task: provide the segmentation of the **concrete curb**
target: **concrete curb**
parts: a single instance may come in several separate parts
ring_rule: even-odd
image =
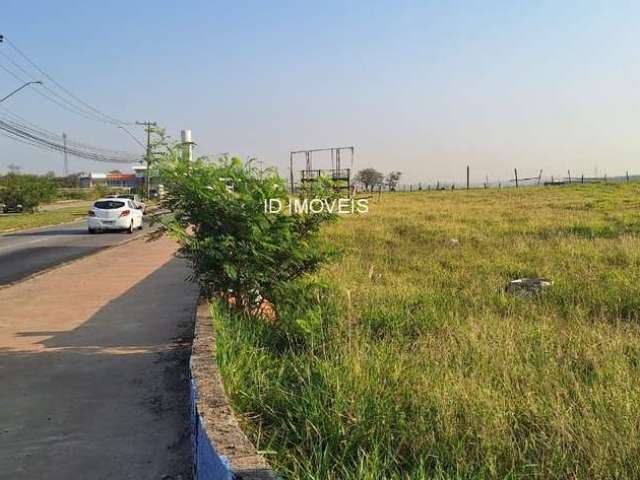
[[[196,313],[195,328],[190,365],[191,378],[192,418],[193,422],[192,437],[194,449],[194,480],[229,480],[234,478],[245,480],[278,480],[279,478],[271,469],[265,459],[257,453],[253,445],[242,431],[226,396],[218,367],[215,360],[216,353],[215,334],[208,302],[201,298]]]

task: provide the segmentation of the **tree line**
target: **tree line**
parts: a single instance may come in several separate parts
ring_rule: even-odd
[[[20,168],[12,164],[8,166],[9,173],[0,176],[0,203],[2,209],[6,208],[11,211],[34,212],[40,204],[52,202],[60,197],[61,189],[70,189],[79,187],[79,180],[82,174],[76,173],[58,177],[53,171],[42,175],[20,173]]]
[[[384,187],[388,187],[389,191],[395,191],[397,187],[402,174],[398,171],[391,171],[386,176],[373,168],[366,168],[358,172],[355,179],[358,182],[364,187],[365,191],[373,191],[378,188]]]

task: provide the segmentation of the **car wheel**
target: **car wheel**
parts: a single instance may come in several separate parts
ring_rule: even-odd
[[[128,234],[132,234],[134,229],[134,225],[133,220],[132,220],[127,230],[126,230]]]
[[[95,234],[96,232],[96,230],[92,228],[88,228],[88,233],[91,234]]]

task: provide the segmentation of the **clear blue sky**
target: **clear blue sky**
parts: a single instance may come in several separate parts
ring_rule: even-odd
[[[640,4],[636,2],[539,1],[467,2],[268,2],[62,1],[58,2],[3,0],[0,30],[55,78],[80,97],[109,114],[127,120],[157,119],[175,137],[181,128],[191,128],[201,154],[227,151],[244,156],[255,155],[286,172],[289,150],[347,144],[356,146],[356,168],[371,166],[383,171],[402,170],[407,182],[464,179],[465,166],[470,163],[474,180],[511,178],[514,166],[526,177],[543,168],[546,174],[585,173],[640,173],[640,28]],[[45,102],[32,92],[24,92],[2,104],[38,125],[99,146],[135,151],[139,147],[119,129],[79,118]],[[13,161],[25,171],[62,170],[62,158],[0,137],[0,171]],[[71,158],[71,170],[105,170],[111,166]],[[16,81],[0,70],[0,93],[16,87]]]

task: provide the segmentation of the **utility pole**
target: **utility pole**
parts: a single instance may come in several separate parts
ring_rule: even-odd
[[[150,167],[152,159],[151,142],[151,137],[152,127],[155,127],[158,123],[149,121],[141,122],[136,121],[137,126],[138,125],[146,126],[145,130],[147,133],[147,140],[145,160],[146,160],[145,186],[146,198],[149,199],[150,189]]]
[[[294,192],[294,180],[293,161],[293,152],[291,152],[290,155],[290,183],[291,193],[293,196]]]
[[[63,141],[63,145],[64,163],[64,176],[68,176],[68,165],[67,144],[67,137],[66,132],[62,134]]]

